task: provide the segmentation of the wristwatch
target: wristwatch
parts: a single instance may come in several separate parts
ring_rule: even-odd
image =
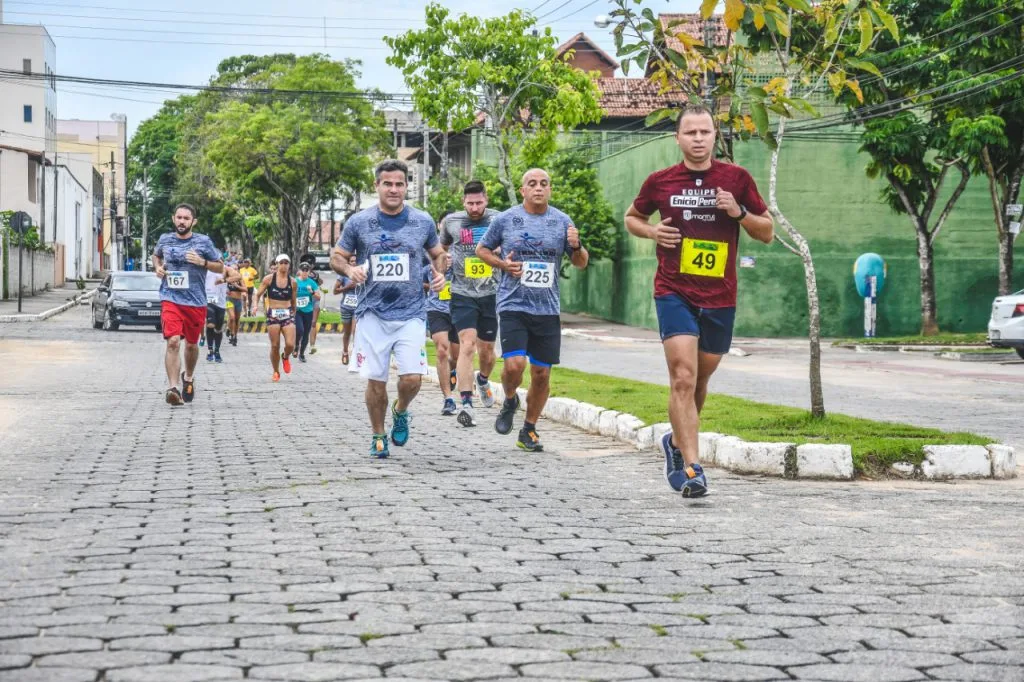
[[[740,205],[741,211],[740,215],[734,219],[738,222],[741,222],[748,214],[748,212],[744,205]]]

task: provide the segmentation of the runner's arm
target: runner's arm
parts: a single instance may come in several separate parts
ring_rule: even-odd
[[[339,246],[332,247],[330,263],[332,270],[336,273],[350,278],[349,269],[350,268],[349,259],[352,254],[343,250]]]
[[[155,274],[162,278],[165,276],[165,272],[163,270],[163,261],[162,257],[158,256],[154,253],[152,256],[153,265]]]
[[[642,213],[636,209],[635,205],[631,204],[625,215],[625,225],[629,233],[637,237],[654,240],[660,246],[671,249],[678,245],[682,238],[678,229],[670,224],[671,218],[666,218],[655,224],[650,224],[650,216]]]
[[[749,213],[744,217],[740,224],[750,237],[766,244],[771,244],[774,238],[774,222],[769,210],[760,215]]]
[[[295,317],[297,313],[297,292],[298,286],[296,278],[292,278],[291,297],[291,303],[290,310],[292,317]]]
[[[262,300],[269,285],[272,275],[267,275],[261,282],[260,286],[258,290],[254,296],[254,301],[258,301]]]

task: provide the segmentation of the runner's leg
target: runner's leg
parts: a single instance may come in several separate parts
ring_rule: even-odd
[[[436,368],[439,382],[443,396],[446,399],[451,397],[450,383],[448,380],[450,363],[449,358],[450,347],[447,331],[440,331],[431,337],[435,345],[436,351]],[[401,391],[400,393],[400,403],[401,401]]]
[[[388,405],[387,383],[373,380],[368,380],[365,395],[365,399],[372,429],[374,434],[385,434],[385,418]]]
[[[698,371],[698,336],[679,334],[664,340],[663,347],[668,367],[670,387],[669,414],[673,434],[672,443],[682,454],[684,462],[689,465],[698,462],[698,441],[699,417],[696,399],[696,391]]]
[[[199,348],[198,343],[188,343],[186,340],[185,349],[185,378],[190,381],[194,378],[194,374],[199,356]]]
[[[296,311],[295,324],[296,337],[298,340],[298,350],[300,355],[304,354],[306,346],[309,336],[309,332],[306,314],[301,311]]]
[[[696,384],[695,391],[695,404],[698,416],[702,410],[707,396],[709,380],[718,367],[722,360],[723,356],[700,351],[698,355],[698,363]]]
[[[180,354],[181,348],[181,337],[174,336],[167,339],[165,355],[165,367],[169,381],[168,388],[176,388],[180,382],[181,360]]]
[[[309,345],[312,353],[312,347],[315,347],[318,332],[319,320],[321,309],[319,305],[316,305],[312,314],[311,330],[308,334]]]
[[[405,412],[420,390],[422,383],[422,375],[417,374],[399,375],[398,382],[398,398],[396,408],[396,412]]]
[[[281,329],[279,324],[275,324],[267,326],[267,331],[270,342],[270,357],[274,375],[278,375],[280,371],[280,343]]]
[[[294,324],[283,327],[281,333],[284,338],[285,347],[284,348],[284,356],[286,357],[291,355],[295,348],[296,342],[296,329]]]
[[[459,350],[457,366],[458,388],[464,400],[467,392],[472,397],[474,370],[473,366],[474,354],[477,349],[477,333],[475,329],[465,329],[459,332]]]
[[[502,376],[502,383],[506,400],[512,399],[515,395],[517,390],[521,385],[527,362],[527,358],[523,355],[518,355],[505,358]]]
[[[550,391],[550,380],[551,368],[531,364],[531,384],[528,390],[526,416],[526,423],[536,424],[547,401]]]

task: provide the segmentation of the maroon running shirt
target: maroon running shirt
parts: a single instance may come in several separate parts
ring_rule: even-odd
[[[706,171],[692,171],[682,163],[654,173],[647,178],[633,204],[637,211],[648,216],[658,211],[662,219],[671,218],[670,225],[680,230],[683,240],[673,249],[656,246],[658,265],[655,277],[654,297],[676,294],[699,308],[726,308],[735,306],[737,289],[736,260],[740,226],[738,221],[716,208],[716,187],[731,192],[737,201],[752,214],[761,215],[768,210],[750,174],[739,166],[712,160],[712,166]]]

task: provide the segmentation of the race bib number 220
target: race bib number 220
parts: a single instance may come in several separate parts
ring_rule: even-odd
[[[374,282],[404,282],[410,280],[409,261],[409,253],[401,254],[380,254],[371,256],[371,277]]]

